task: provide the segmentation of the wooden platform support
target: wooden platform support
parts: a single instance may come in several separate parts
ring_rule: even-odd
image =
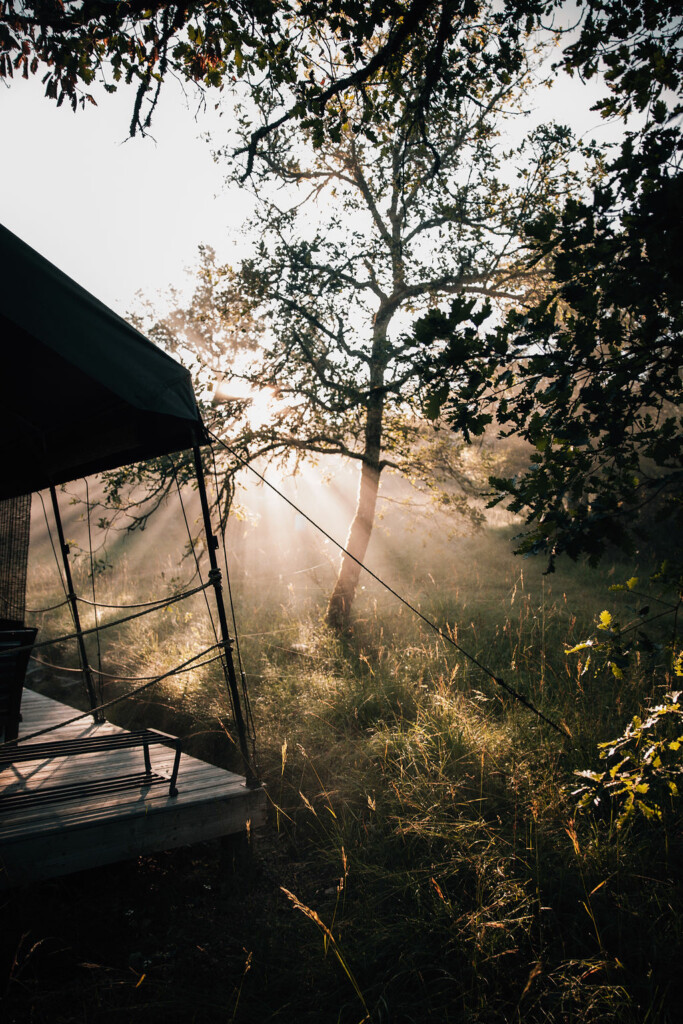
[[[244,778],[182,753],[180,761],[177,796],[169,796],[168,785],[148,785],[54,801],[17,802],[17,807],[0,810],[0,888],[6,888],[218,837],[239,833],[265,824],[266,796],[264,788],[247,787]],[[106,775],[115,776],[134,773],[140,754],[134,747],[69,757],[27,761],[5,768],[0,775],[0,793],[37,793],[48,788],[75,785],[103,771],[102,758],[107,758]],[[74,717],[75,709],[26,689],[23,700],[20,736]],[[50,735],[65,740],[127,733],[110,723],[95,724],[89,717]],[[159,745],[151,752],[155,775],[170,779],[175,754],[171,748]]]

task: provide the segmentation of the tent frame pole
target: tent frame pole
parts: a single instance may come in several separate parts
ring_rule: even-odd
[[[105,721],[102,711],[98,709],[98,702],[84,642],[69,560],[70,547],[65,541],[62,522],[55,487],[51,484],[50,491],[67,584],[67,598],[70,605],[77,637],[81,665],[94,722],[99,725]]]
[[[215,556],[219,544],[218,539],[213,533],[201,454],[197,444],[192,448],[200,498],[210,566],[209,580],[213,585],[221,632],[221,644],[224,654],[224,668],[233,705],[240,749],[245,767],[247,787],[255,788],[261,785],[253,767],[249,752],[246,727],[243,714],[233,657],[233,640],[229,633],[228,624],[223,595],[222,575]]]

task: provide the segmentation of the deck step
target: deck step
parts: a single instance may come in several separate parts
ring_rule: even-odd
[[[177,796],[176,784],[181,752],[181,740],[152,729],[143,729],[116,733],[104,732],[99,734],[43,743],[26,743],[23,747],[13,742],[0,747],[0,771],[12,765],[26,762],[99,753],[106,754],[115,751],[143,747],[146,773],[143,778],[148,779],[152,773],[149,751],[149,745],[162,744],[173,747],[175,751],[175,759],[169,783],[169,796]],[[54,788],[55,798],[65,799],[57,796],[58,788]]]
[[[152,785],[169,783],[169,777],[154,772],[150,773],[143,772],[118,776],[51,787],[45,787],[36,792],[19,791],[0,794],[0,812],[69,800],[83,800],[89,797],[118,792],[128,789],[144,789]]]
[[[22,704],[23,721],[15,751],[25,750],[27,760],[12,763],[0,772],[0,793],[4,798],[0,806],[0,890],[140,856],[255,829],[266,823],[266,790],[247,787],[244,777],[183,753],[178,797],[169,798],[168,785],[175,754],[163,732],[158,746],[149,749],[154,772],[164,783],[153,781],[134,740],[118,740],[105,751],[92,749],[91,740],[100,745],[109,738],[133,735],[110,723],[95,725],[90,718],[74,720],[77,709],[25,689]],[[80,751],[90,756],[42,756],[42,736],[22,743],[20,738],[63,723],[60,743],[78,742]]]

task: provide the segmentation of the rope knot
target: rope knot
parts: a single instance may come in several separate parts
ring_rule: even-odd
[[[208,579],[211,584],[216,584],[221,582],[222,578],[221,570],[218,568],[211,568],[208,574]]]

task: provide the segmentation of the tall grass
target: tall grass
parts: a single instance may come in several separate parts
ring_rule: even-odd
[[[631,574],[630,567],[608,563],[600,574],[579,566],[562,567],[553,577],[542,577],[539,566],[509,557],[508,529],[478,537],[406,547],[398,538],[377,552],[373,567],[473,655],[566,729],[570,738],[558,736],[370,579],[358,596],[353,633],[340,639],[322,625],[324,598],[335,569],[328,555],[312,545],[304,564],[284,572],[236,547],[233,579],[243,663],[249,681],[261,769],[272,804],[272,821],[262,843],[262,869],[275,883],[279,898],[259,904],[261,953],[240,962],[224,1013],[233,1020],[406,1021],[463,1022],[554,1021],[674,1022],[681,1000],[681,837],[672,827],[617,829],[612,821],[577,815],[572,793],[573,770],[595,765],[597,743],[614,736],[665,679],[653,666],[637,663],[620,681],[564,651],[591,631],[603,607],[617,612],[628,596],[607,593],[607,584]],[[171,731],[194,733],[194,751],[239,768],[227,729],[227,700],[219,666],[213,665],[169,681],[116,713],[115,720],[145,719]],[[155,675],[213,640],[202,597],[110,631],[102,662],[121,675]],[[105,570],[98,581],[101,598],[140,600],[148,582],[127,571],[123,584]],[[66,631],[69,619],[62,611],[43,630]],[[74,651],[65,647],[53,656],[74,668]],[[33,588],[49,599],[49,586],[34,575]],[[108,683],[104,694],[122,692],[127,683]],[[87,565],[77,567],[78,585],[87,584]]]

